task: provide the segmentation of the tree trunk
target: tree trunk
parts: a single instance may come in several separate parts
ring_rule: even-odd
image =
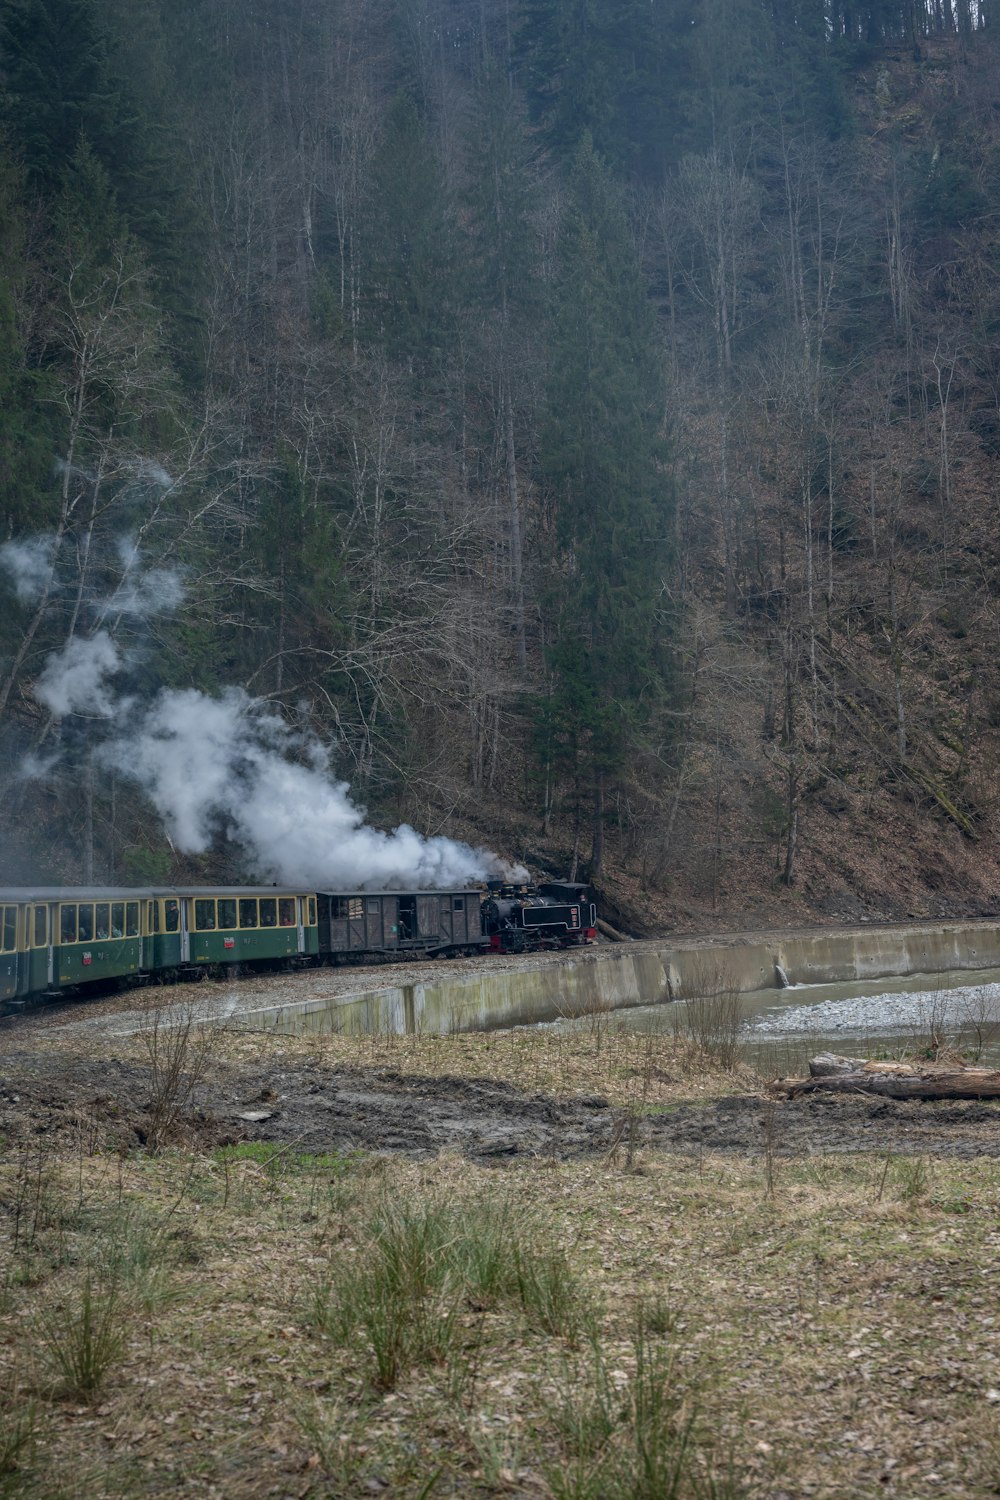
[[[504,411],[507,485],[508,491],[512,577],[516,623],[518,665],[521,672],[525,673],[527,666],[525,624],[525,609],[522,570],[522,547],[516,457],[514,441],[513,403],[509,380],[504,378]]]
[[[865,1093],[905,1100],[966,1099],[1000,1098],[1000,1072],[975,1069],[924,1075],[863,1072],[785,1081],[774,1087],[789,1098],[816,1092]]]
[[[604,844],[604,774],[602,770],[598,770],[595,775],[592,842],[589,878],[592,882],[598,880],[602,868]]]

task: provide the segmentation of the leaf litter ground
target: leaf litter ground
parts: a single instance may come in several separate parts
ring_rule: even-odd
[[[678,1403],[678,1422],[697,1421],[696,1460],[677,1493],[790,1496],[997,1494],[1000,1326],[995,1290],[1000,1259],[998,1114],[992,1106],[897,1106],[874,1100],[772,1102],[747,1069],[721,1072],[677,1037],[639,1037],[598,1016],[581,1035],[525,1031],[444,1038],[280,1038],[219,1032],[208,1071],[166,1150],[151,1156],[138,1147],[150,1083],[143,1038],[94,1033],[86,1048],[59,1026],[15,1027],[3,1035],[0,1174],[0,1492],[30,1496],[578,1495],[611,1493],[607,1475],[567,1439],[568,1392],[629,1391],[637,1370],[636,1320],[648,1329]],[[379,1215],[442,1206],[472,1225],[498,1205],[572,1269],[574,1298],[589,1311],[580,1327],[547,1332],[521,1305],[455,1291],[441,1348],[380,1389],[368,1334],[339,1335],[317,1310],[327,1288],[377,1255]],[[125,1341],[91,1392],[66,1392],[54,1375],[51,1329],[78,1327],[81,1287],[116,1296]],[[627,1429],[625,1394],[615,1409],[612,1447]],[[19,1446],[9,1440],[16,1420],[28,1434]]]

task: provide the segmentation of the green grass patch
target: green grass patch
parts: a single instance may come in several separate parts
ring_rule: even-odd
[[[344,1175],[365,1158],[365,1153],[357,1151],[349,1153],[320,1153],[296,1152],[275,1143],[260,1141],[248,1141],[216,1148],[212,1158],[221,1164],[230,1163],[251,1162],[268,1169],[300,1173],[325,1172]]]

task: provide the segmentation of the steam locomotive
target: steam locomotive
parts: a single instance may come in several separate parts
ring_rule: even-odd
[[[348,962],[369,963],[398,959],[535,951],[590,943],[596,939],[596,910],[584,885],[560,882],[537,886],[496,884],[442,892],[309,892],[281,887],[188,887],[173,889],[0,888],[0,1013],[35,999],[85,991],[97,986],[171,980],[232,971],[240,966],[266,967]]]

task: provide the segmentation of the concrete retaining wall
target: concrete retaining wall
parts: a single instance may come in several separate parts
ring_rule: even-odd
[[[432,982],[338,994],[243,1013],[239,1020],[251,1028],[294,1032],[449,1032],[495,1028],[608,1011],[730,988],[743,992],[780,987],[782,973],[790,984],[818,983],[1000,967],[1000,924],[982,922],[858,929],[854,931],[734,936],[711,942],[701,939],[645,942],[521,960],[518,966],[462,972]]]

